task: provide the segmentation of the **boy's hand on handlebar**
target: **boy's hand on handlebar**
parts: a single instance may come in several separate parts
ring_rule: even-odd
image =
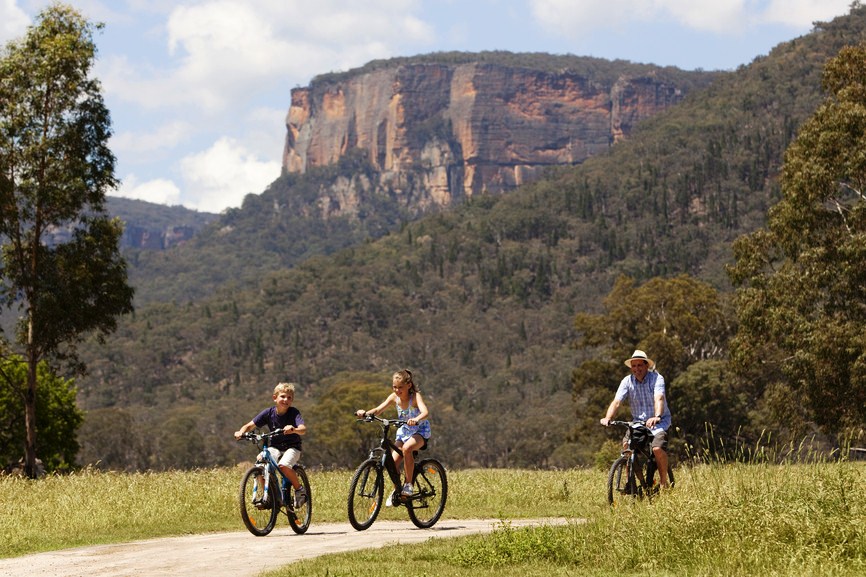
[[[612,420],[606,417],[599,420],[601,425],[606,427],[609,426],[610,420]]]
[[[360,418],[364,418],[368,416],[367,415],[366,411],[362,410],[357,410],[355,413],[356,417]]]

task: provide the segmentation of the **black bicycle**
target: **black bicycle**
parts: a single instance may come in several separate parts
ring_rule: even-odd
[[[448,487],[445,467],[435,458],[417,459],[417,451],[414,469],[413,492],[411,496],[401,495],[401,475],[391,453],[400,450],[390,436],[391,428],[404,425],[407,421],[383,419],[373,415],[368,415],[358,422],[378,422],[383,430],[379,446],[372,449],[367,459],[356,470],[351,480],[348,498],[348,515],[351,526],[360,531],[369,528],[377,517],[383,504],[385,487],[385,471],[395,489],[389,497],[393,506],[405,505],[410,519],[418,528],[428,528],[434,525],[441,516],[445,508]]]
[[[310,526],[312,515],[312,494],[309,481],[303,466],[297,463],[292,467],[306,493],[304,503],[299,507],[295,507],[295,492],[287,477],[282,472],[268,449],[271,437],[283,434],[281,430],[268,433],[258,434],[250,432],[244,433],[240,440],[248,440],[256,443],[260,450],[256,463],[247,470],[241,479],[239,491],[240,514],[245,525],[252,534],[258,536],[266,536],[274,529],[279,512],[283,512],[287,515],[289,523],[295,533],[304,534]]]
[[[608,477],[607,488],[609,504],[614,507],[644,497],[650,499],[659,491],[660,481],[656,476],[658,472],[655,458],[651,446],[652,433],[643,421],[610,421],[609,426],[625,427],[628,431],[628,440],[620,456],[612,465]],[[668,480],[671,488],[674,484],[674,477],[671,465],[667,464]]]

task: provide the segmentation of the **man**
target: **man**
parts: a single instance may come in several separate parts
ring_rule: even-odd
[[[655,363],[641,350],[635,350],[632,356],[624,362],[631,370],[631,374],[622,380],[605,416],[599,422],[606,427],[614,417],[622,401],[628,398],[633,420],[644,421],[653,434],[652,448],[658,468],[662,487],[669,487],[668,476],[667,431],[671,424],[671,415],[666,400],[664,377],[655,371]]]

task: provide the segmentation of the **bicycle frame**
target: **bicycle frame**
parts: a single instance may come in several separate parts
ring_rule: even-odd
[[[359,422],[378,422],[383,430],[379,444],[371,449],[368,456],[358,467],[353,475],[347,500],[349,521],[356,530],[364,530],[370,527],[378,515],[383,502],[386,481],[384,471],[394,486],[394,492],[389,495],[385,506],[405,506],[411,521],[419,528],[428,528],[437,522],[444,510],[448,489],[446,470],[436,458],[417,459],[418,451],[412,451],[416,458],[413,471],[413,490],[410,495],[402,495],[401,470],[394,459],[393,452],[401,449],[390,437],[391,427],[404,425],[406,421],[383,419],[374,415],[368,415]]]
[[[401,449],[391,440],[389,435],[391,427],[395,426],[399,427],[406,423],[402,420],[383,420],[382,425],[382,437],[379,446],[370,450],[369,457],[379,460],[394,485],[396,491],[400,491],[402,487],[400,472],[394,459],[392,451],[401,452]]]
[[[254,535],[263,536],[269,534],[274,527],[280,512],[286,513],[291,527],[298,534],[304,533],[309,528],[312,516],[312,492],[306,472],[302,465],[296,463],[292,468],[297,476],[300,487],[293,491],[289,477],[284,474],[277,461],[270,453],[270,437],[282,434],[282,430],[269,433],[259,434],[247,432],[240,439],[252,441],[261,446],[256,461],[242,476],[239,493],[239,502],[241,517],[247,527]],[[294,506],[298,495],[302,489],[304,496],[299,507]],[[280,479],[280,490],[270,485]]]
[[[632,497],[651,497],[658,489],[653,482],[657,469],[657,464],[650,440],[651,434],[645,423],[641,421],[610,421],[608,426],[615,426],[626,427],[628,431],[628,440],[619,457],[611,467],[608,478],[608,499],[611,505],[615,505],[621,496]],[[638,445],[634,436],[639,432],[647,437],[642,444]],[[673,485],[673,474],[669,465],[668,470],[669,483]]]
[[[282,433],[278,431],[262,435],[262,448],[255,463],[263,469],[263,477],[264,487],[262,487],[262,495],[268,495],[269,488],[272,472],[276,472],[281,480],[280,492],[281,504],[286,504],[287,507],[293,508],[293,503],[287,503],[287,493],[289,480],[280,468],[277,462],[273,457],[269,450],[269,437]],[[256,492],[253,493],[256,497]]]

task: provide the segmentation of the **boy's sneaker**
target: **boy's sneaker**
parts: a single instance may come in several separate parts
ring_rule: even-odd
[[[413,488],[411,484],[407,483],[403,485],[403,486],[401,494],[404,496],[412,496],[413,494]]]
[[[305,504],[306,500],[306,492],[303,486],[295,491],[294,501],[294,505],[295,509],[299,509]]]
[[[387,497],[385,501],[385,506],[388,507],[392,507],[393,505],[393,501],[396,491],[392,490],[390,494]]]

